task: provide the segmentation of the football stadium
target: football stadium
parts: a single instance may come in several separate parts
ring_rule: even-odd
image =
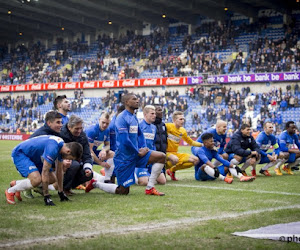
[[[239,0],[172,0],[63,0],[0,0],[0,192],[0,249],[260,249],[299,249],[300,239],[300,88],[300,0]]]

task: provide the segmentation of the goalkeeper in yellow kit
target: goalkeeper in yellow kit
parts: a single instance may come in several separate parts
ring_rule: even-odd
[[[177,164],[173,166],[171,162],[169,161],[166,162],[167,173],[173,181],[177,181],[177,178],[175,176],[175,172],[178,170],[189,168],[193,166],[198,164],[199,158],[191,154],[183,153],[178,153],[178,147],[181,140],[182,139],[190,145],[193,146],[200,147],[204,145],[199,142],[193,141],[187,134],[186,130],[182,127],[185,121],[184,117],[183,112],[179,111],[175,111],[172,117],[173,123],[165,123],[167,130],[168,138],[167,155],[172,154],[177,156],[179,160]]]

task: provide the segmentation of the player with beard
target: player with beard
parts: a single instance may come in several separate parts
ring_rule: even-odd
[[[288,164],[282,168],[282,169],[290,175],[293,175],[292,168],[299,164],[300,160],[300,144],[296,134],[296,130],[297,128],[294,122],[289,120],[286,124],[286,130],[281,133],[279,137],[279,143],[281,152],[285,152],[289,153],[289,157],[287,161]]]
[[[252,166],[254,171],[252,171],[253,176],[255,176],[255,168],[256,164],[260,161],[260,148],[251,134],[251,129],[249,124],[242,124],[240,129],[235,133],[234,133],[226,147],[225,151],[229,156],[229,160],[232,164],[237,165],[244,163],[241,169],[244,175],[247,175],[245,171],[247,167]]]
[[[69,118],[67,115],[71,110],[71,104],[69,100],[67,99],[66,95],[61,95],[56,97],[53,103],[54,104],[54,108],[59,112],[62,117],[62,124],[66,124],[68,122]]]

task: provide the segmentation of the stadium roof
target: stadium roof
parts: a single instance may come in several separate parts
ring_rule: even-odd
[[[143,21],[154,24],[166,26],[171,18],[190,24],[195,24],[199,15],[220,20],[224,19],[226,14],[224,8],[227,7],[229,11],[239,13],[249,17],[256,18],[260,9],[273,9],[282,13],[288,13],[293,9],[300,9],[297,0],[274,0],[270,1],[264,0],[187,0],[0,0],[0,41],[15,41],[21,34],[23,38],[30,39],[36,37],[46,38],[55,35],[72,35],[78,32],[92,33],[99,29],[109,32],[117,32],[121,26],[130,29],[141,29],[143,26]],[[165,14],[166,18],[161,17]]]

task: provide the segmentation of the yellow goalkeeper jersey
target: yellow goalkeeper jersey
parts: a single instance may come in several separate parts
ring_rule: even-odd
[[[167,152],[178,152],[178,147],[181,140],[182,139],[190,145],[193,146],[202,146],[202,144],[198,142],[194,141],[188,136],[186,131],[185,128],[181,127],[178,130],[176,127],[174,123],[168,123],[164,124],[166,125],[168,137],[168,141]]]

